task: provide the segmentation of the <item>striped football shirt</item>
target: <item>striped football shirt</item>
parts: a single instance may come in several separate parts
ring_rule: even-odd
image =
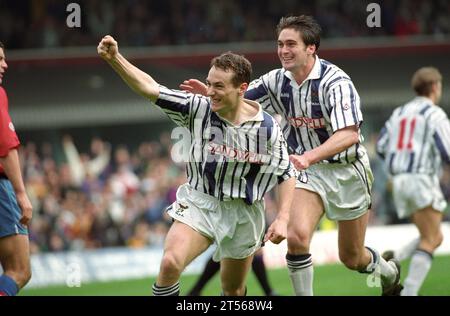
[[[360,126],[363,120],[360,105],[360,98],[349,76],[338,67],[316,56],[315,65],[307,78],[300,86],[296,81],[291,72],[284,69],[276,69],[251,82],[250,86],[245,95],[246,98],[259,102],[265,110],[272,114],[278,114],[282,117],[281,126],[288,145],[289,152],[300,155],[317,147],[325,142],[338,130],[351,126]],[[360,157],[365,154],[365,147],[358,143],[322,162],[329,163],[352,163]],[[364,139],[360,133],[360,143]]]
[[[252,101],[246,101],[259,108],[258,114],[252,119],[235,126],[210,110],[210,98],[182,91],[174,90],[161,86],[159,96],[155,103],[167,114],[169,118],[179,126],[188,129],[189,149],[186,170],[189,184],[196,190],[213,196],[222,201],[242,198],[248,205],[261,198],[276,184],[296,176],[295,170],[289,160],[286,143],[280,128],[274,118],[262,110],[261,106],[257,103]]]
[[[393,175],[403,173],[438,174],[442,160],[450,164],[450,122],[445,112],[439,107],[434,105],[432,101],[428,98],[419,96],[401,107],[396,108],[381,131],[377,143],[377,151],[380,156],[384,158],[389,173]]]

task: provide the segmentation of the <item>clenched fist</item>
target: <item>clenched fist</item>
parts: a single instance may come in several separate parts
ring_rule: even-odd
[[[116,58],[116,57],[118,53],[118,45],[117,41],[115,41],[113,37],[109,35],[108,35],[104,37],[103,37],[99,44],[97,48],[98,53],[103,59],[107,61],[111,61]]]

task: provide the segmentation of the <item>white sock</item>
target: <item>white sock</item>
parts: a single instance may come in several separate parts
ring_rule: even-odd
[[[417,238],[413,240],[406,245],[404,246],[400,249],[394,252],[394,256],[397,260],[402,261],[411,257],[418,246],[420,241],[420,239],[418,236]]]
[[[404,282],[404,288],[400,295],[404,296],[417,296],[418,292],[422,285],[431,267],[432,263],[432,255],[424,250],[417,249],[412,256],[411,262],[409,267],[409,271],[407,277]]]
[[[293,255],[287,254],[286,256],[288,269],[292,284],[294,288],[295,295],[300,296],[313,296],[313,267],[312,263],[311,254],[299,255]]]
[[[391,285],[395,280],[398,272],[396,268],[392,263],[390,264],[381,257],[380,258],[379,266],[380,270],[381,280],[382,284],[387,285]]]
[[[379,274],[383,285],[388,285],[392,284],[395,280],[397,273],[397,271],[394,265],[390,264],[380,256],[379,252],[375,249],[366,246],[366,247],[371,255],[371,261],[364,271],[360,272],[367,273],[371,273],[375,272]]]

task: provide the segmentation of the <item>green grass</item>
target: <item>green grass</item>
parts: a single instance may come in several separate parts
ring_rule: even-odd
[[[368,276],[351,271],[339,264],[320,266],[315,268],[315,276],[314,289],[315,295],[345,296],[349,295],[353,296],[380,295],[380,288],[368,287],[366,281]],[[26,296],[38,296],[42,295],[49,296],[85,296],[93,295],[100,296],[104,295],[123,296],[145,296],[150,295],[154,277],[144,279],[84,284],[79,288],[71,288],[64,286],[35,289],[23,289],[19,295]],[[450,295],[450,256],[438,256],[434,259],[432,268],[420,292],[424,295]],[[286,269],[275,269],[269,271],[269,279],[274,289],[281,295],[294,295]],[[218,274],[204,288],[203,295],[217,295],[221,292]],[[253,296],[264,295],[253,273],[248,277],[248,295]],[[181,295],[185,294],[197,279],[197,275],[186,275],[181,278]],[[402,280],[406,275],[408,270],[409,262],[402,262]]]

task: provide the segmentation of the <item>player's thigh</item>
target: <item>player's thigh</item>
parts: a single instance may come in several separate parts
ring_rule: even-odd
[[[432,239],[439,235],[440,235],[440,224],[442,220],[443,214],[442,212],[435,210],[430,206],[413,213],[411,217],[412,221],[417,227],[420,233],[420,235],[426,239]]]
[[[368,221],[369,216],[369,212],[367,212],[359,217],[355,219],[349,220],[338,221],[338,239],[339,253],[349,255],[359,255],[364,249],[365,237]]]
[[[4,271],[30,271],[30,265],[29,242],[28,235],[16,234],[18,235],[12,235],[0,238],[0,262],[2,266]]]
[[[178,262],[182,262],[185,267],[194,259],[203,252],[211,245],[212,241],[189,226],[176,220],[172,225],[166,237],[164,248],[164,253],[169,254],[177,259]]]
[[[225,289],[233,290],[239,288],[245,284],[245,281],[253,260],[253,255],[243,259],[236,259],[226,258],[222,259],[221,264],[221,269],[220,271],[222,286]]]
[[[288,225],[288,233],[293,232],[297,234],[304,234],[311,237],[324,213],[324,206],[320,195],[314,192],[301,188],[294,189],[295,190],[291,208],[290,219]]]

